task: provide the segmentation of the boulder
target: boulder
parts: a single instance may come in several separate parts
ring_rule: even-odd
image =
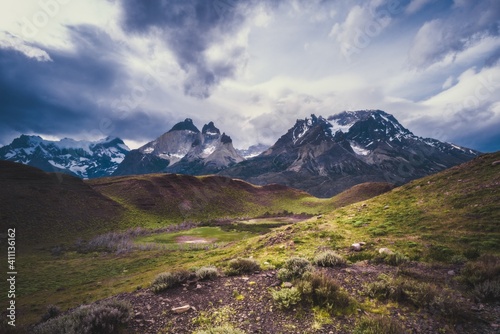
[[[381,248],[378,250],[379,254],[385,254],[389,255],[394,253],[393,251],[388,248]]]
[[[353,243],[351,246],[352,250],[357,251],[361,251],[361,247],[362,248],[360,243]]]

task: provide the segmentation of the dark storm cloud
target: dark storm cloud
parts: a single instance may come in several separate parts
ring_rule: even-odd
[[[130,139],[143,138],[157,127],[161,127],[165,121],[153,120],[150,116],[140,113],[140,107],[126,115],[120,115],[107,105],[101,105],[99,101],[111,99],[130,89],[122,82],[127,82],[127,72],[119,60],[118,54],[120,46],[115,45],[106,33],[98,28],[87,26],[70,27],[71,40],[77,49],[67,52],[47,50],[53,61],[49,62],[41,62],[28,58],[20,52],[0,49],[0,143],[7,144],[12,138],[12,131],[20,133],[34,133],[58,136],[77,136],[87,135],[103,137],[107,135],[131,134]]]
[[[237,49],[227,56],[222,63],[214,63],[209,61],[204,53],[209,47],[218,42],[225,36],[229,36],[238,31],[245,19],[245,14],[254,1],[224,0],[207,1],[203,0],[166,0],[160,1],[122,0],[124,15],[122,23],[126,31],[142,34],[146,34],[160,31],[167,44],[175,54],[177,62],[187,74],[187,78],[183,84],[185,94],[201,98],[207,98],[211,93],[212,89],[224,79],[233,77],[241,59],[242,49]]]

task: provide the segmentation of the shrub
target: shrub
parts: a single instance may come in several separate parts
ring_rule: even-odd
[[[467,263],[462,272],[461,279],[465,284],[468,289],[472,291],[473,295],[480,300],[488,302],[498,300],[500,297],[500,289],[499,285],[500,281],[500,257],[491,255],[481,255],[476,261]]]
[[[450,290],[437,287],[436,285],[403,278],[393,278],[383,274],[379,276],[378,281],[369,284],[365,286],[365,292],[369,297],[385,300],[391,300],[410,304],[418,308],[426,308],[432,312],[437,313],[450,318],[471,318],[470,307],[467,301],[463,299],[461,295]]]
[[[298,257],[292,257],[286,261],[283,267],[278,271],[277,276],[281,281],[289,281],[302,278],[306,272],[312,272],[314,268],[312,266],[310,262],[306,259]]]
[[[316,255],[313,261],[313,263],[319,266],[326,267],[344,266],[347,263],[345,259],[341,256],[335,252],[330,250],[327,250]]]
[[[407,333],[400,324],[393,319],[389,317],[378,316],[376,317],[363,317],[354,330],[353,334],[402,334]]]
[[[252,273],[260,270],[260,265],[254,260],[250,258],[237,258],[229,261],[228,267],[229,267],[227,271],[225,272],[229,275],[237,275],[245,273]]]
[[[245,334],[245,332],[237,328],[235,328],[230,325],[227,324],[225,325],[214,327],[210,327],[206,329],[198,330],[193,332],[193,334]]]
[[[61,312],[60,308],[54,305],[49,305],[46,312],[42,317],[42,321],[44,322],[52,318],[54,318],[58,316]]]
[[[475,285],[472,291],[474,295],[479,299],[486,302],[491,302],[500,300],[500,279],[493,280],[486,280]]]
[[[33,329],[35,334],[72,334],[119,333],[130,319],[132,312],[130,304],[121,301],[111,300],[98,304],[81,306],[70,313],[56,318],[51,319],[37,326]]]
[[[346,292],[341,289],[337,281],[323,273],[312,273],[305,279],[298,282],[297,287],[302,296],[317,306],[324,307],[332,311],[334,310],[339,311],[346,311],[355,305]]]
[[[409,262],[409,258],[407,257],[403,254],[398,252],[393,252],[395,253],[387,254],[379,254],[372,260],[376,263],[383,263],[394,266],[398,266],[405,263]]]
[[[271,294],[273,299],[277,304],[281,308],[286,309],[300,302],[301,298],[301,294],[297,288],[293,287],[289,289],[285,288],[280,290],[272,289]]]
[[[201,280],[213,279],[217,277],[218,276],[218,272],[216,267],[212,266],[205,266],[207,267],[202,267],[197,270],[196,271],[196,277]]]
[[[182,271],[171,272],[167,272],[159,274],[154,280],[151,285],[151,290],[155,293],[159,293],[170,288],[177,286],[185,282],[191,277],[191,273],[189,271],[181,270]]]

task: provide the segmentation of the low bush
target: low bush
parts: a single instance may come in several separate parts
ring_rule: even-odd
[[[232,275],[238,275],[246,273],[252,273],[260,270],[261,269],[259,264],[253,259],[249,258],[237,258],[229,261],[228,265],[228,269],[225,274]]]
[[[406,303],[418,308],[425,308],[434,313],[438,313],[449,318],[471,318],[470,308],[469,302],[462,297],[459,293],[445,288],[441,288],[433,284],[421,282],[402,277],[394,278],[383,274],[379,276],[378,280],[365,286],[365,292],[368,296],[382,300],[392,300],[398,302]]]
[[[468,289],[472,292],[474,296],[480,300],[487,302],[498,300],[500,297],[500,257],[491,255],[484,255],[479,257],[476,261],[467,263],[463,270],[460,278],[465,284]]]
[[[159,293],[170,288],[177,286],[183,283],[189,279],[192,275],[189,271],[183,270],[178,271],[161,273],[157,276],[151,284],[151,290],[155,293]]]
[[[81,306],[70,313],[56,318],[53,318],[35,327],[32,331],[36,334],[83,334],[106,333],[112,334],[121,333],[131,317],[132,311],[131,305],[125,302],[115,300],[111,300],[98,304]]]
[[[216,267],[212,266],[205,266],[207,267],[202,267],[195,271],[196,276],[199,280],[203,280],[214,279],[218,276],[218,271]]]
[[[395,253],[387,254],[379,254],[371,260],[375,263],[384,263],[393,266],[398,266],[405,263],[409,262],[409,258],[407,257],[403,254],[398,252],[393,252]]]
[[[313,272],[314,268],[308,260],[303,258],[297,257],[292,257],[286,261],[282,268],[278,271],[277,276],[281,281],[290,281],[302,278],[304,274],[308,272]]]
[[[328,250],[317,254],[314,258],[313,263],[316,265],[324,267],[329,267],[342,266],[346,265],[347,261],[341,256],[335,252],[330,250]]]
[[[193,334],[244,334],[246,333],[242,330],[226,324],[226,325],[219,326],[215,327],[210,327],[206,329],[198,330],[194,331]]]
[[[270,291],[273,299],[278,306],[283,309],[287,309],[294,305],[295,305],[301,301],[301,294],[297,288],[293,287],[289,289],[285,288],[280,290],[272,289]]]
[[[363,317],[357,325],[354,330],[353,334],[402,334],[406,333],[402,326],[395,320],[389,317],[378,316],[376,317]]]
[[[341,289],[337,281],[323,273],[313,273],[308,275],[303,279],[297,282],[297,287],[303,298],[311,302],[313,305],[322,307],[332,311],[344,313],[352,309],[354,303],[346,292]]]

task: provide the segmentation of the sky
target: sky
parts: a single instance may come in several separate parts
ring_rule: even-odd
[[[190,117],[199,128],[210,121],[233,138],[234,147],[243,148],[259,143],[271,145],[301,118],[314,114],[326,117],[347,110],[380,109],[394,115],[401,124],[418,136],[429,137],[487,152],[500,151],[500,1],[496,0],[215,0],[28,0],[1,0],[0,5],[0,145],[6,145],[21,134],[35,134],[53,140],[67,137],[79,140],[96,140],[108,136],[119,136],[132,148],[136,148],[168,131],[175,123]]]

